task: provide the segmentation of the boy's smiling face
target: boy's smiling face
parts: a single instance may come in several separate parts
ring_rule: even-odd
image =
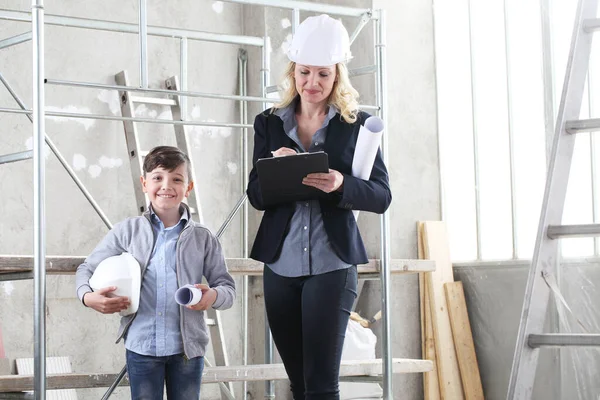
[[[142,176],[141,179],[143,190],[148,196],[156,213],[159,214],[173,210],[179,211],[179,207],[181,203],[189,194],[193,187],[193,182],[189,181],[186,163],[183,163],[171,171],[167,170],[162,167],[158,167]]]

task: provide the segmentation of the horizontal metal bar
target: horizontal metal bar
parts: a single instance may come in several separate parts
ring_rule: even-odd
[[[75,273],[78,266],[85,261],[85,256],[46,256],[46,273],[51,274],[62,275]],[[392,274],[403,274],[435,271],[435,262],[431,260],[393,259],[389,261]],[[0,276],[6,274],[29,271],[33,268],[33,257],[29,255],[0,255]],[[263,274],[263,268],[264,264],[256,260],[245,258],[227,258],[226,261],[230,273],[234,275],[247,275],[258,276]],[[359,277],[366,275],[374,275],[379,273],[380,269],[380,260],[376,259],[370,259],[368,264],[361,264],[357,266]]]
[[[369,74],[376,73],[377,71],[377,66],[375,65],[372,65],[368,66],[364,66],[349,70],[349,76],[351,77]]]
[[[359,104],[359,109],[366,110],[373,110],[377,111],[381,108],[379,106],[371,105],[367,105]]]
[[[267,101],[269,102],[278,101],[278,99],[272,99],[260,97],[218,94],[187,91],[179,91],[164,89],[156,89],[104,84],[73,81],[69,81],[50,79],[46,79],[46,84],[78,87],[98,89],[103,89],[125,91],[149,93],[154,93],[192,97],[213,98],[213,99],[232,100],[246,101],[263,102]]]
[[[262,47],[265,39],[257,37],[213,33],[183,29],[153,26],[147,26],[147,34],[153,36],[180,38],[186,38],[192,40],[254,46]],[[138,34],[139,30],[138,24],[91,19],[64,16],[60,15],[45,14],[45,24],[105,31]],[[31,22],[31,15],[27,12],[0,9],[0,19],[27,22]]]
[[[0,164],[10,163],[25,160],[30,159],[33,157],[33,153],[32,149],[27,151],[19,152],[10,154],[0,155]]]
[[[159,105],[166,106],[173,106],[177,105],[177,103],[174,99],[164,98],[158,98],[139,96],[130,96],[130,101],[134,103],[147,104]]]
[[[561,347],[565,346],[574,347],[600,346],[600,334],[565,334],[550,333],[546,334],[531,334],[528,338],[528,345],[533,348],[540,347]]]
[[[341,382],[355,382],[353,383],[361,382],[365,383],[374,382],[382,382],[384,378],[380,375],[375,375],[373,376],[343,376],[339,378],[340,383]]]
[[[32,39],[32,32],[30,31],[2,40],[0,40],[0,49],[3,49],[29,41]]]
[[[583,224],[581,225],[552,225],[548,226],[547,231],[547,236],[551,239],[563,238],[568,237],[581,237],[600,236],[600,224]]]
[[[585,19],[583,23],[583,30],[586,32],[591,32],[600,30],[600,21],[599,17],[594,19]]]
[[[586,119],[584,120],[566,121],[565,128],[567,132],[572,133],[589,132],[596,131],[600,130],[600,119]]]
[[[188,121],[177,121],[164,119],[138,118],[115,116],[110,116],[94,114],[69,113],[65,112],[55,112],[45,111],[46,118],[51,117],[77,118],[84,119],[91,119],[117,121],[126,121],[144,123],[152,123],[170,125],[206,126],[211,127],[242,128],[251,128],[254,126],[250,124],[222,123],[214,122]],[[32,110],[23,110],[8,108],[0,108],[0,113],[32,114]]]
[[[369,9],[347,7],[302,1],[292,0],[279,0],[275,1],[271,0],[223,0],[227,2],[248,5],[255,5],[289,9],[297,9],[301,11],[306,11],[331,14],[340,16],[361,17],[362,15],[372,11]]]

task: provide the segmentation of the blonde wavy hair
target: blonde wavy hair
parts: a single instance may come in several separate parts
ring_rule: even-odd
[[[327,104],[335,106],[340,112],[342,119],[348,123],[353,123],[357,120],[358,106],[358,99],[359,95],[350,82],[348,70],[345,64],[339,62],[336,66],[336,80],[334,83],[331,94],[327,100]],[[296,63],[290,61],[284,73],[282,84],[282,98],[280,102],[273,107],[278,108],[284,108],[291,104],[299,94],[296,89],[295,74]]]

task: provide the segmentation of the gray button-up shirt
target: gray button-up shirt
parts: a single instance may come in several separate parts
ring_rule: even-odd
[[[293,277],[322,274],[336,270],[347,268],[351,266],[340,259],[331,246],[324,227],[320,205],[318,200],[296,201],[295,211],[290,222],[289,231],[284,240],[279,258],[268,266],[278,275],[289,277]],[[295,142],[295,151],[302,152],[307,151],[302,144],[298,136],[298,126],[295,115],[296,102],[285,108],[276,110],[275,114],[282,119],[285,133]],[[334,107],[330,105],[328,113],[320,129],[314,134],[308,152],[323,151],[328,125],[331,119],[336,115],[337,111]]]

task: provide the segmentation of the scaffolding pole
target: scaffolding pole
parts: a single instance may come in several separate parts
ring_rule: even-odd
[[[390,243],[389,212],[385,211],[381,216],[381,287],[383,323],[382,328],[382,360],[383,382],[383,392],[385,400],[393,400],[393,380],[391,336],[390,284],[391,278],[389,263],[390,265]],[[387,105],[386,57],[385,48],[386,44],[385,35],[386,31],[385,20],[385,10],[379,10],[379,19],[375,22],[376,30],[376,50],[377,78],[376,86],[377,98],[377,104],[380,108],[379,115],[383,122],[385,128],[382,138],[381,147],[383,160],[387,163],[388,157],[388,138]]]
[[[330,14],[334,15],[352,17],[359,17],[368,12],[370,12],[370,9],[341,6],[312,2],[291,0],[223,0],[227,2],[248,5],[254,5],[288,9]]]
[[[249,279],[248,275],[243,275],[242,281],[242,365],[248,365],[248,347],[249,339],[248,335],[249,295]],[[248,167],[248,128],[242,128],[240,144],[241,162],[241,192],[245,193],[248,183],[248,178],[249,174]],[[246,97],[247,91],[247,66],[248,56],[246,50],[240,49],[238,53],[238,66],[239,94]],[[243,210],[241,221],[241,238],[242,248],[241,254],[242,258],[248,258],[249,253],[248,228],[248,221],[249,213],[248,202],[244,201]],[[248,117],[247,102],[241,100],[239,104],[240,110],[240,124],[247,124]],[[242,400],[247,400],[248,388],[246,380],[242,384]]]
[[[186,38],[192,40],[223,43],[240,45],[263,46],[263,39],[259,37],[232,35],[182,29],[153,26],[148,26],[147,34],[151,36],[156,36],[178,38]],[[52,25],[113,32],[139,34],[139,26],[138,24],[91,19],[49,14],[45,16],[45,25]],[[27,22],[31,22],[31,17],[30,13],[19,11],[0,9],[0,20],[5,20]]]
[[[33,142],[34,220],[34,394],[36,400],[46,400],[46,326],[45,313],[46,305],[46,284],[45,257],[46,253],[45,220],[45,170],[44,147],[45,120],[44,113],[45,109],[44,78],[44,15],[43,0],[33,0],[31,12],[32,18],[33,50],[32,54],[33,68]]]

